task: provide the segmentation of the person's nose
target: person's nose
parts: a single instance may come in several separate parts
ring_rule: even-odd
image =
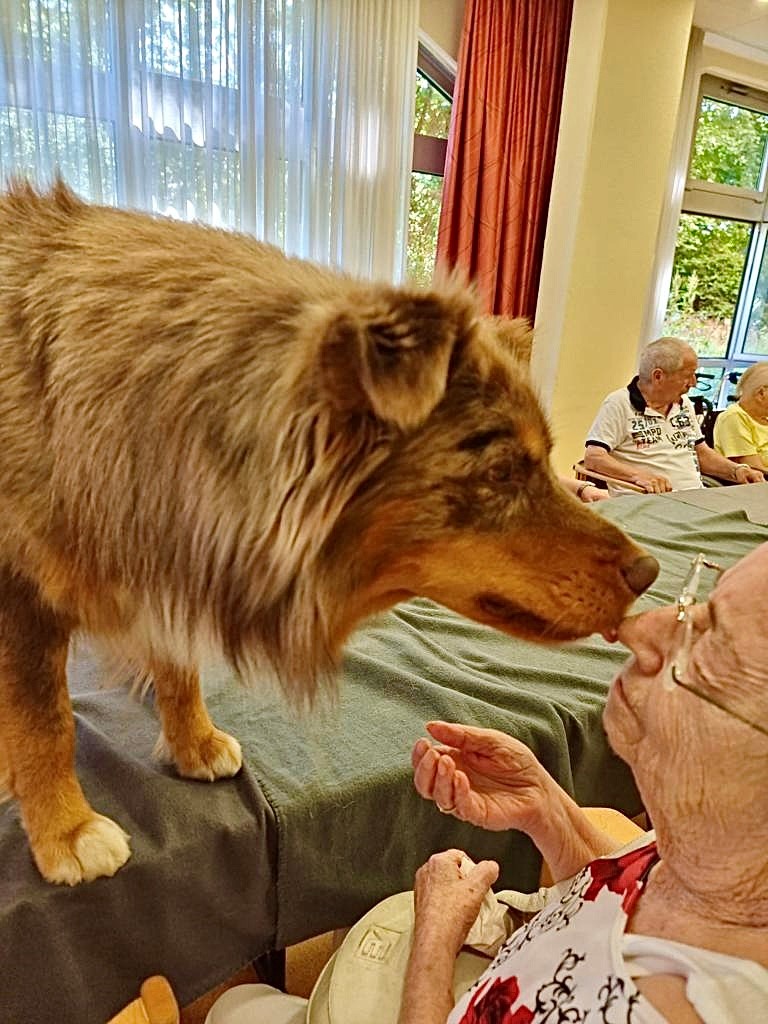
[[[618,628],[618,640],[629,648],[635,656],[637,666],[642,673],[651,676],[660,672],[671,650],[677,627],[675,608],[668,607],[643,613],[625,618]]]

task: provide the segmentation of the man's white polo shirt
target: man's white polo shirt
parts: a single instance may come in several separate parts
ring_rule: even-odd
[[[590,429],[586,444],[603,448],[618,460],[633,466],[664,475],[669,479],[673,490],[697,489],[703,487],[695,447],[704,441],[692,403],[686,395],[671,407],[667,415],[648,406],[638,387],[638,378],[634,377],[628,386],[611,393],[604,400]],[[627,489],[609,484],[609,493],[614,494],[628,493]]]

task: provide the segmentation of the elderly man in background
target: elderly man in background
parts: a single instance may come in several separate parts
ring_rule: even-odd
[[[719,453],[735,462],[750,466],[763,472],[768,472],[768,361],[754,364],[744,371],[737,386],[738,401],[719,414],[714,427],[714,446]]]
[[[689,345],[677,338],[661,338],[648,345],[641,354],[638,373],[628,385],[609,394],[603,402],[589,431],[584,458],[585,468],[618,480],[608,486],[611,494],[625,493],[631,488],[621,488],[620,480],[639,486],[649,494],[703,487],[701,473],[736,483],[762,482],[763,474],[749,465],[732,462],[707,445],[701,433],[694,408],[686,393],[696,383],[697,355]]]

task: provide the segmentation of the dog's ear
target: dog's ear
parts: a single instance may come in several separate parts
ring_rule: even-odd
[[[510,354],[526,367],[530,367],[534,334],[530,322],[525,318],[513,318],[502,316],[490,316],[485,319],[492,328],[499,342]]]
[[[468,292],[452,289],[443,294],[438,291],[422,292],[412,289],[379,288],[357,307],[338,312],[326,321],[320,355],[322,379],[329,398],[336,407],[345,411],[371,411],[381,420],[406,430],[416,427],[426,419],[444,395],[452,358],[457,347],[464,343],[476,319],[474,300]]]

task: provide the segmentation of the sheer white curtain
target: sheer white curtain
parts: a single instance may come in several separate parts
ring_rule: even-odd
[[[418,0],[2,0],[0,7],[0,177],[23,173],[44,185],[57,170],[83,197],[246,230],[291,252],[374,278],[397,279],[402,276],[406,233],[418,23]]]

